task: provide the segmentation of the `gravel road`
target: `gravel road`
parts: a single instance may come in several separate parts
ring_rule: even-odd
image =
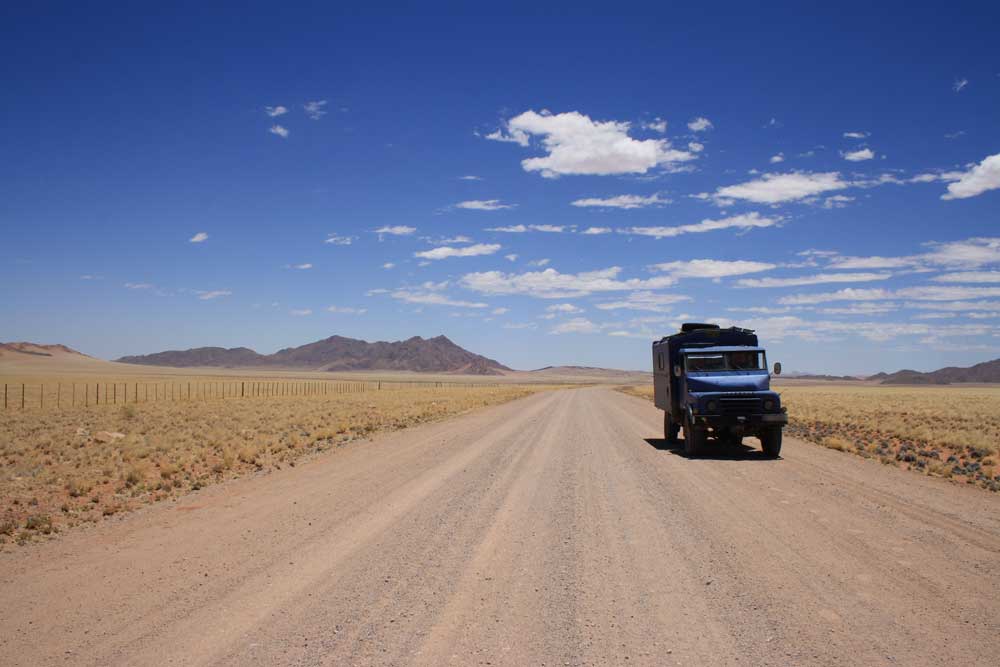
[[[339,665],[1000,665],[1000,496],[912,474],[787,438],[781,460],[765,460],[754,447],[691,461],[661,442],[661,414],[648,402],[600,387],[548,392],[446,421],[357,442],[294,468],[217,486],[39,545],[0,555],[0,663],[13,665],[314,664]]]

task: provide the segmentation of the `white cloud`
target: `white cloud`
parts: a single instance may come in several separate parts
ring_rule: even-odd
[[[945,311],[949,312],[968,311],[987,311],[1000,310],[1000,301],[956,301],[954,302],[910,302],[905,304],[907,308],[926,310]]]
[[[342,236],[335,234],[328,234],[328,238],[324,240],[324,243],[338,245],[351,245],[356,238],[351,236]]]
[[[329,312],[339,314],[365,314],[368,310],[364,308],[343,307],[332,305],[325,309]]]
[[[280,116],[288,112],[287,108],[281,105],[275,106],[265,106],[265,113],[270,117],[275,117]]]
[[[851,151],[841,152],[842,157],[846,160],[854,162],[870,160],[874,158],[874,153],[869,148],[865,147],[857,150]]]
[[[459,202],[453,206],[456,208],[470,210],[493,211],[513,208],[517,205],[509,204],[504,204],[494,198],[493,200],[471,200]]]
[[[580,233],[586,235],[597,235],[610,233],[612,229],[608,227],[601,227],[591,226]]]
[[[887,257],[875,256],[865,257],[839,256],[833,258],[829,264],[829,268],[844,269],[876,269],[899,268],[907,267],[913,265],[915,260],[911,257]]]
[[[959,78],[954,81],[953,88],[954,92],[960,92],[967,86],[969,82],[967,78]]]
[[[898,309],[898,305],[894,303],[884,302],[861,302],[842,307],[822,308],[817,311],[823,314],[844,315],[869,315],[884,314]]]
[[[442,246],[426,251],[422,251],[414,253],[415,257],[431,260],[438,260],[453,257],[465,257],[495,254],[502,246],[498,244],[474,244],[474,245],[463,247]]]
[[[551,260],[548,258],[540,258],[542,259],[533,260],[528,263],[529,265],[537,267],[543,267],[549,264]]]
[[[402,225],[397,225],[393,226],[384,226],[372,231],[380,236],[385,235],[392,235],[399,236],[410,235],[417,231],[415,227],[413,227]]]
[[[789,312],[792,309],[788,307],[781,307],[779,308],[763,306],[764,307],[733,307],[727,308],[728,311],[737,312],[746,312],[764,314],[780,314]]]
[[[518,274],[493,271],[465,274],[461,280],[462,287],[490,295],[523,294],[543,299],[569,299],[602,292],[657,289],[674,285],[675,279],[669,276],[659,276],[643,280],[636,278],[622,280],[617,277],[621,272],[621,267],[614,266],[609,268],[577,273],[560,273],[555,268]]]
[[[518,254],[510,253],[512,254],[508,254],[504,255],[504,258],[511,262],[515,262],[518,258],[519,256]]]
[[[601,327],[585,318],[579,317],[567,320],[556,325],[548,332],[552,334],[585,333],[600,333]]]
[[[695,132],[701,132],[709,130],[714,127],[711,121],[703,117],[698,117],[688,122],[687,126],[690,131]]]
[[[597,308],[603,310],[615,310],[622,309],[661,312],[670,308],[673,304],[691,300],[690,297],[674,294],[656,293],[648,291],[638,291],[630,294],[623,300],[595,304]]]
[[[730,228],[748,230],[754,228],[770,227],[778,224],[782,219],[765,217],[756,212],[738,215],[716,220],[708,219],[704,220],[699,223],[668,227],[659,226],[655,227],[634,227],[619,229],[619,233],[636,235],[651,236],[658,239],[672,237],[688,233],[700,233]]]
[[[136,283],[126,282],[124,285],[127,289],[140,290],[152,289],[155,285],[148,283]]]
[[[482,177],[474,175],[464,175],[459,177],[458,176],[459,180],[474,181],[483,181]]]
[[[458,235],[453,237],[443,238],[438,242],[442,244],[463,243],[471,243],[472,239],[466,236],[462,235]]]
[[[772,164],[782,163],[785,159],[783,153],[779,153],[770,157],[768,161]]]
[[[489,307],[487,303],[479,302],[472,302],[452,299],[444,295],[434,291],[425,291],[405,289],[398,289],[390,293],[390,296],[395,299],[410,303],[480,309]]]
[[[552,268],[541,271],[516,274],[508,274],[497,271],[482,272],[466,274],[461,279],[462,286],[481,293],[495,295],[525,294],[539,298],[575,298],[601,292],[654,289],[670,286],[674,283],[674,279],[668,276],[656,277],[644,280],[638,279],[621,280],[618,277],[622,270],[619,266],[575,274],[563,274]]]
[[[832,195],[824,199],[823,206],[824,209],[844,208],[849,203],[855,200],[855,198],[847,195]]]
[[[547,312],[564,313],[574,313],[572,314],[583,312],[583,309],[569,303],[563,303],[559,304],[556,304],[546,307]]]
[[[304,263],[300,264],[292,265],[289,268],[300,270],[308,270],[313,268],[313,264],[309,263]]]
[[[758,179],[739,184],[718,188],[713,197],[717,202],[738,199],[759,203],[772,204],[799,200],[826,192],[844,189],[850,186],[850,183],[843,181],[838,172],[815,173],[803,172],[791,172],[789,173],[765,173]]]
[[[561,233],[568,230],[572,231],[573,226],[544,224],[537,224],[527,225],[519,224],[516,225],[486,228],[485,231],[509,233],[525,233],[529,231],[534,231],[550,233]]]
[[[208,291],[204,290],[196,291],[200,300],[209,300],[227,296],[229,296],[233,293],[229,290],[214,290]]]
[[[960,241],[926,244],[934,249],[927,253],[921,258],[936,264],[974,267],[987,264],[1000,263],[1000,237],[976,237]]]
[[[688,142],[688,150],[694,153],[701,153],[704,149],[704,144],[694,141]]]
[[[502,326],[503,329],[514,330],[532,330],[537,328],[537,324],[533,322],[525,322],[523,323],[504,323]]]
[[[779,303],[790,305],[806,305],[837,301],[866,301],[900,299],[906,299],[930,301],[954,301],[983,298],[1000,297],[1000,287],[964,287],[942,286],[918,286],[898,289],[894,291],[882,289],[860,289],[848,288],[829,293],[801,294],[780,298]]]
[[[523,224],[514,225],[488,228],[484,231],[510,233],[524,233],[529,231],[529,227]]]
[[[308,117],[313,120],[318,120],[328,112],[324,108],[327,104],[327,100],[318,100],[316,101],[309,101],[303,105],[303,109]]]
[[[278,124],[274,124],[269,128],[269,132],[283,138],[287,138],[290,133],[288,129]]]
[[[309,316],[314,312],[310,309],[293,309],[288,312],[293,316]]]
[[[866,131],[852,131],[850,132],[844,132],[843,135],[844,138],[859,139],[864,139],[871,135]]]
[[[608,198],[586,198],[573,201],[572,205],[578,207],[594,207],[628,209],[641,208],[651,206],[656,206],[671,203],[670,199],[662,198],[657,194],[647,196],[633,195],[620,195]]]
[[[189,243],[201,243],[207,240],[209,236],[204,232],[199,232],[189,239]]]
[[[662,134],[666,133],[667,129],[667,121],[658,117],[653,121],[644,123],[643,126],[645,128]]]
[[[695,259],[693,260],[668,262],[651,265],[650,269],[667,273],[676,278],[718,278],[766,271],[776,268],[776,264],[742,260],[729,261],[706,259]]]
[[[528,147],[532,135],[541,137],[542,145],[548,154],[543,157],[529,158],[521,161],[522,168],[530,173],[536,171],[546,178],[578,174],[603,175],[634,173],[643,174],[658,166],[693,160],[695,154],[673,148],[667,139],[636,140],[628,136],[630,124],[626,122],[608,121],[596,121],[578,112],[552,114],[545,111],[538,113],[529,110],[508,120],[505,124],[506,131],[499,131],[486,135],[488,139],[513,142]]]
[[[980,163],[966,172],[958,174],[958,180],[947,185],[948,192],[940,197],[945,200],[963,199],[976,196],[988,191],[1000,188],[1000,153],[985,157]]]
[[[973,272],[975,271],[949,273],[936,276],[932,280],[936,282],[957,283],[1000,283],[1000,271],[985,271]]]
[[[833,283],[858,282],[866,282],[891,279],[892,273],[830,273],[788,278],[741,279],[736,282],[737,286],[751,288],[768,288]]]
[[[497,307],[491,311],[491,314],[496,315],[501,315],[505,314],[509,312],[509,308],[503,307]]]
[[[382,265],[382,269],[389,270],[395,268],[396,264],[391,262],[387,262]]]

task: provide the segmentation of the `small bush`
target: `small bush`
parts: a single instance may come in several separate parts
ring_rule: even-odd
[[[43,514],[28,516],[24,527],[28,530],[33,530],[45,534],[49,534],[53,531],[52,520],[50,516]]]
[[[826,447],[834,450],[848,452],[856,450],[851,442],[839,436],[827,436],[822,439],[820,444]]]

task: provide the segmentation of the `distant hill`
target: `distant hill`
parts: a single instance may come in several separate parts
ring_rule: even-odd
[[[891,374],[879,373],[866,379],[879,381],[883,384],[931,384],[972,383],[1000,383],[1000,358],[977,364],[968,368],[956,367],[947,367],[931,372],[920,372],[906,369]]]
[[[41,357],[51,357],[73,355],[81,357],[90,358],[88,356],[64,345],[58,344],[40,344],[22,341],[6,343],[0,342],[0,356],[12,356],[23,355]]]
[[[801,373],[792,372],[781,375],[781,379],[808,380],[837,381],[856,381],[866,379],[863,377],[845,375],[845,376],[823,374]]]
[[[297,347],[285,348],[271,355],[262,355],[248,348],[203,347],[180,351],[167,351],[153,354],[123,357],[117,360],[122,363],[177,367],[267,367],[333,371],[386,370],[486,375],[497,375],[512,370],[492,359],[467,351],[443,336],[426,339],[416,336],[403,341],[370,343],[362,340],[335,336]]]

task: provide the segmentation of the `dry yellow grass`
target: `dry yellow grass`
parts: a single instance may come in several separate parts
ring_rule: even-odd
[[[979,386],[911,387],[868,385],[814,384],[816,385],[776,386],[789,413],[789,434],[833,449],[852,453],[927,474],[946,477],[1000,492],[1000,466],[996,465],[1000,440],[1000,387]],[[621,388],[627,393],[652,400],[652,386],[642,385]]]
[[[0,543],[24,542],[65,527],[88,522],[250,472],[293,466],[297,459],[379,431],[398,429],[518,398],[550,387],[505,385],[499,387],[472,384],[462,387],[423,387],[303,397],[163,402],[0,412]]]

